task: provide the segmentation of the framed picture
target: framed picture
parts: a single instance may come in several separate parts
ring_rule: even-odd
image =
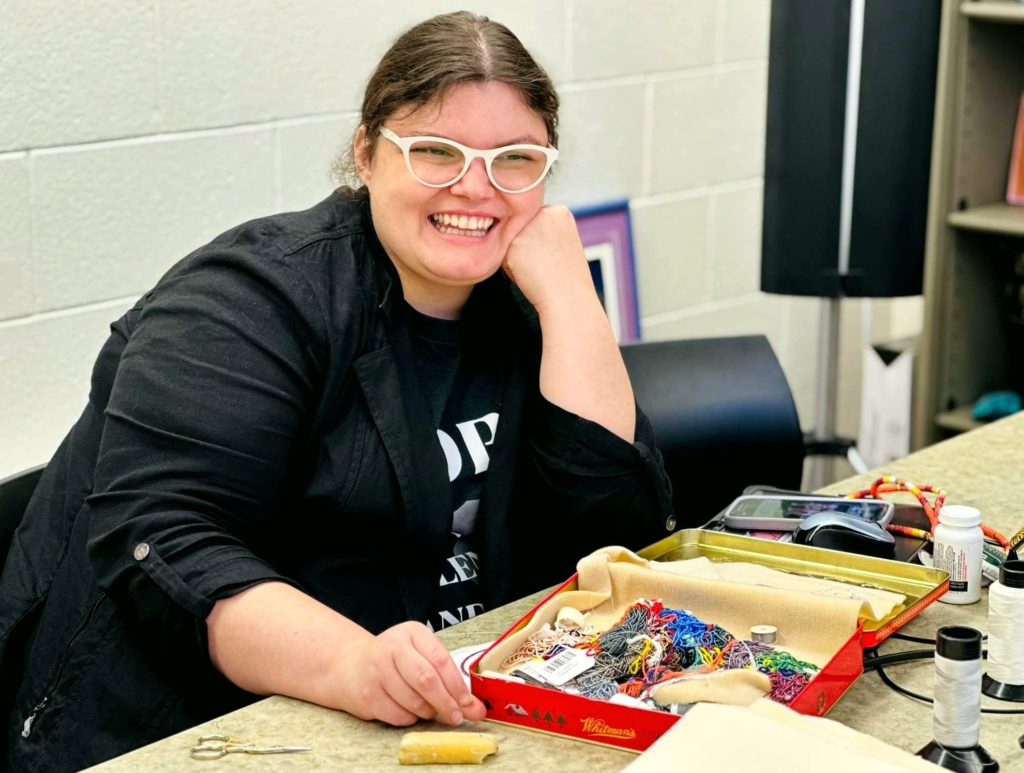
[[[616,338],[620,343],[639,341],[640,329],[630,215],[628,201],[621,200],[599,205],[580,208],[573,211],[597,292],[608,315]]]
[[[1017,118],[1013,141],[1011,163],[1009,173],[1006,199],[1008,203],[1016,205],[1024,205],[1024,93],[1022,93]]]

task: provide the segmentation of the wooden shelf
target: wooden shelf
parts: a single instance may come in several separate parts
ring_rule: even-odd
[[[947,222],[954,227],[970,230],[985,231],[1018,236],[1024,236],[1024,207],[998,203],[968,209],[948,214]],[[1024,13],[1024,3],[1021,7]]]
[[[935,424],[944,429],[959,432],[965,432],[978,427],[983,426],[984,422],[979,421],[972,418],[972,414],[973,406],[966,406],[938,414],[935,418]]]
[[[915,449],[980,425],[972,419],[970,407],[947,411],[948,406],[972,406],[977,397],[996,388],[1019,387],[1021,349],[1024,333],[1012,323],[1004,300],[1008,270],[1024,239],[1024,207],[1004,203],[1011,146],[1024,84],[1024,3],[1013,0],[942,0],[942,8],[925,262],[924,317],[916,367],[913,427]],[[972,206],[960,211],[961,201]]]
[[[983,1],[961,3],[960,11],[963,15],[981,20],[1009,23],[1024,23],[1024,3],[1020,3],[1013,0],[981,0]]]

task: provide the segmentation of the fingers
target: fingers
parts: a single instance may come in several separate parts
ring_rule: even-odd
[[[410,646],[403,652],[398,652],[395,661],[399,676],[419,697],[433,708],[439,721],[457,725],[464,719],[464,709],[473,705],[473,699],[456,666],[445,648],[427,628],[418,625],[408,630]]]
[[[575,222],[570,211],[561,205],[544,206],[513,240],[505,257],[505,269],[527,299],[536,307],[563,300],[571,287],[593,294],[593,283]]]
[[[377,719],[388,724],[402,727],[414,724],[421,719],[431,717],[421,717],[409,711],[382,689],[378,689],[372,694],[367,696],[367,703],[369,710],[360,719]]]
[[[390,628],[370,640],[357,661],[363,663],[354,670],[355,703],[348,709],[357,716],[368,719],[374,718],[396,726],[410,725],[420,719],[433,720],[455,725],[466,719],[477,720],[485,717],[486,707],[472,695],[459,670],[444,646],[425,625],[408,622]]]
[[[413,719],[433,720],[438,716],[435,708],[417,692],[408,685],[397,669],[392,669],[384,675],[381,681],[383,692],[390,704],[386,702],[382,703],[382,707],[390,711],[393,710],[392,704]]]

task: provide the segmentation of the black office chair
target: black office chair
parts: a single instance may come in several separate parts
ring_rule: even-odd
[[[0,480],[0,569],[5,562],[14,532],[21,521],[22,517],[46,465],[36,467]]]
[[[799,491],[805,454],[802,434],[790,387],[766,336],[751,336],[662,341],[623,345],[621,349],[638,404],[651,420],[672,486],[678,528],[696,527],[708,521],[751,484],[762,484]]]

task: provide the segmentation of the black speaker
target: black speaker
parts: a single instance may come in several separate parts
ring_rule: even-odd
[[[772,0],[770,33],[762,253],[761,290],[771,293],[825,297],[894,297],[921,293],[941,3],[929,0]],[[851,67],[851,31],[855,40]],[[847,125],[847,111],[857,119]]]

